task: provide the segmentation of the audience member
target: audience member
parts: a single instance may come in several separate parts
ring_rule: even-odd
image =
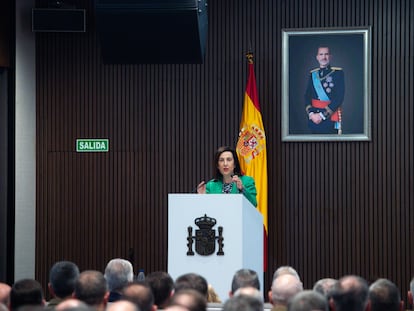
[[[174,291],[174,282],[170,275],[166,272],[162,271],[157,271],[151,273],[147,275],[145,280],[149,285],[151,287],[154,298],[154,303],[159,309],[163,309],[168,303],[169,298],[171,297]]]
[[[222,303],[222,302],[219,296],[211,284],[208,284],[208,291],[207,302],[210,303]]]
[[[135,282],[128,285],[124,288],[122,298],[129,301],[133,303],[142,311],[154,311],[158,308],[154,303],[154,299],[152,291],[150,286],[145,282]]]
[[[167,305],[164,310],[165,311],[191,311],[186,307],[178,305]]]
[[[188,273],[178,277],[175,281],[174,288],[176,293],[177,292],[186,289],[192,289],[198,291],[207,301],[208,293],[208,284],[205,278],[195,273]]]
[[[246,295],[234,295],[226,301],[223,307],[223,311],[263,311],[263,301],[254,297]]]
[[[65,299],[71,297],[74,291],[76,281],[80,274],[78,266],[74,263],[69,261],[59,261],[54,264],[51,269],[49,275],[49,280],[48,287],[50,295],[53,297],[49,302],[46,309],[53,309],[60,303]]]
[[[8,284],[4,283],[0,283],[0,303],[2,303],[7,306],[9,303],[10,292],[11,288]]]
[[[120,300],[109,304],[106,310],[107,311],[140,311],[140,309],[132,302],[124,300]]]
[[[104,276],[107,282],[110,294],[108,301],[113,302],[119,300],[121,296],[122,291],[127,284],[133,281],[134,274],[133,271],[133,267],[131,263],[127,260],[119,258],[116,258],[109,261],[106,267],[105,271]]]
[[[105,310],[108,301],[109,293],[106,280],[101,272],[93,270],[87,270],[80,273],[79,277],[75,285],[74,295],[76,298],[97,309],[98,311]]]
[[[313,289],[313,290],[318,292],[323,295],[329,300],[330,296],[331,293],[336,284],[337,284],[338,280],[331,278],[324,278],[319,280],[314,284]]]
[[[305,290],[295,295],[289,302],[287,308],[288,311],[328,311],[328,302],[325,296],[318,292],[313,290]]]
[[[287,309],[287,305],[290,299],[294,297],[299,292],[303,291],[303,285],[301,281],[294,275],[290,274],[282,274],[275,279],[274,278],[271,289],[268,294],[270,303],[273,305],[272,311],[276,311],[285,310]]]
[[[378,279],[369,287],[368,298],[369,296],[370,310],[373,311],[404,311],[404,304],[401,300],[400,292],[396,285],[390,281],[386,279]]]
[[[281,266],[277,268],[273,275],[273,280],[280,276],[284,274],[289,274],[295,276],[299,281],[300,279],[300,277],[298,273],[293,267],[289,266]]]
[[[74,298],[68,298],[63,301],[56,306],[55,309],[57,311],[93,311],[94,309],[81,300]]]
[[[413,297],[414,293],[414,278],[412,278],[412,279],[409,286],[408,296],[408,300],[409,304],[413,307],[414,310],[414,301]]]
[[[241,295],[253,297],[257,299],[258,299],[264,303],[264,300],[262,294],[258,289],[254,287],[249,286],[247,287],[242,287],[236,290],[236,291],[234,294],[234,296],[239,296]]]
[[[254,270],[248,269],[241,269],[237,271],[236,272],[233,277],[231,287],[231,291],[229,292],[229,296],[232,297],[236,291],[240,288],[245,287],[252,287],[256,288],[260,291],[260,283],[259,278],[257,274]]]
[[[14,283],[11,289],[10,294],[10,301],[9,305],[10,311],[16,310],[24,306],[44,306],[45,302],[42,288],[39,282],[35,280],[31,279],[23,279]]]
[[[179,306],[188,309],[188,311],[206,311],[207,305],[206,296],[201,294],[199,291],[192,289],[181,289],[175,292],[171,299],[168,308],[169,310],[171,306]]]
[[[343,277],[339,279],[332,292],[332,298],[333,308],[337,311],[364,311],[367,305],[368,297],[368,286],[366,281],[361,277],[352,275],[348,275]]]

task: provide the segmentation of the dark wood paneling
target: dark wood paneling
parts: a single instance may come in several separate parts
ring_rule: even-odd
[[[297,268],[308,289],[317,279],[355,273],[369,280],[384,276],[396,282],[404,296],[414,270],[412,259],[414,255],[413,169],[413,103],[414,3],[410,0],[294,0],[290,1],[210,0],[209,5],[209,26],[206,59],[203,65],[102,65],[92,9],[87,7],[88,29],[86,33],[58,34],[37,34],[37,221],[36,276],[43,284],[47,284],[48,270],[54,261],[65,258],[77,262],[81,269],[91,268],[103,270],[108,260],[114,257],[127,257],[133,249],[135,267],[151,271],[167,269],[167,194],[173,192],[190,192],[200,180],[212,177],[211,161],[215,148],[224,144],[234,145],[237,138],[247,72],[245,52],[254,51],[257,84],[268,141],[269,203],[269,270],[264,287],[267,291],[273,268],[287,263]],[[285,28],[318,27],[372,26],[372,142],[281,142],[281,30]],[[84,137],[110,138],[110,152],[103,154],[76,154],[75,139]]]

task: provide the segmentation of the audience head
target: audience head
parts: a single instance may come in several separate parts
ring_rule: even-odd
[[[134,276],[132,263],[127,260],[119,258],[116,258],[109,261],[105,269],[104,276],[107,282],[110,291],[121,291],[128,283],[132,282]]]
[[[348,275],[343,277],[339,279],[332,292],[333,303],[336,311],[364,311],[367,303],[368,297],[368,286],[366,281],[361,277],[352,275]]]
[[[318,292],[323,295],[328,299],[330,298],[330,295],[335,286],[338,281],[338,280],[331,278],[324,278],[319,280],[314,284],[313,289],[313,290]]]
[[[413,297],[414,293],[414,279],[413,277],[410,283],[408,294],[408,300],[411,305],[414,305],[414,301]]]
[[[225,303],[223,307],[223,311],[263,311],[263,301],[254,297],[247,295],[234,295],[234,296],[228,299]]]
[[[177,306],[185,308],[189,311],[206,311],[207,305],[206,296],[202,295],[200,292],[193,289],[182,289],[174,293],[174,294],[171,298],[169,305],[167,308],[171,311],[170,308]]]
[[[262,294],[258,289],[254,287],[249,286],[247,287],[242,287],[235,291],[234,296],[241,296],[241,295],[245,296],[249,296],[255,298],[259,300],[263,303],[264,301]]]
[[[4,283],[0,283],[0,303],[2,303],[7,306],[9,304],[9,300],[11,288],[8,284]]]
[[[92,311],[95,309],[93,309],[84,302],[78,299],[74,298],[68,298],[70,299],[66,299],[57,305],[55,308],[56,311]]]
[[[237,271],[236,272],[233,277],[231,287],[231,291],[229,294],[230,297],[234,295],[234,294],[239,288],[246,287],[252,287],[256,288],[260,291],[260,283],[259,278],[257,274],[254,270],[248,269],[241,269]]]
[[[281,274],[280,276],[273,280],[271,291],[269,291],[269,301],[274,305],[280,305],[287,306],[289,300],[293,297],[299,292],[303,291],[303,285],[301,281],[295,276],[291,274]]]
[[[195,273],[190,273],[182,275],[175,280],[175,284],[174,285],[175,292],[178,292],[185,289],[192,289],[197,291],[207,299],[208,293],[208,284],[205,278]]]
[[[75,285],[75,292],[74,290],[75,297],[89,305],[101,308],[105,306],[107,302],[109,294],[107,284],[103,274],[99,271],[91,270],[87,270],[80,273],[79,277]]]
[[[60,261],[55,263],[52,267],[50,271],[49,278],[49,283],[48,285],[50,294],[55,297],[61,298],[65,298],[71,296],[74,291],[76,281],[80,274],[78,266],[74,263],[69,261]]]
[[[295,295],[289,302],[287,308],[288,311],[328,311],[328,301],[325,296],[320,293],[313,290],[305,290]]]
[[[170,275],[166,272],[161,271],[157,271],[151,273],[146,276],[145,280],[150,286],[153,293],[154,299],[154,304],[159,308],[164,308],[167,304],[169,299],[173,293],[174,287],[174,282]]]
[[[140,311],[140,309],[132,302],[124,300],[119,300],[108,305],[106,311]]]
[[[403,309],[403,305],[401,301],[401,298],[399,290],[395,284],[390,281],[386,279],[377,279],[369,288],[369,298],[371,309],[371,311],[398,311]]]
[[[153,294],[151,288],[147,283],[143,282],[138,282],[134,283],[130,283],[124,288],[122,298],[129,301],[133,303],[142,311],[155,311],[157,306],[154,306],[154,299]]]
[[[222,302],[219,296],[211,284],[208,284],[208,293],[207,302],[212,303],[220,303]]]
[[[284,274],[289,274],[295,276],[299,281],[300,279],[300,277],[298,273],[293,267],[289,266],[281,266],[274,272],[273,276],[273,280],[280,276]]]
[[[31,279],[23,279],[14,283],[11,289],[10,294],[10,310],[16,310],[21,307],[30,305],[31,306],[41,306],[45,304],[43,292],[42,288],[39,282],[35,280]]]

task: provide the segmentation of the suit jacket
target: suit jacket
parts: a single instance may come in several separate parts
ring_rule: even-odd
[[[249,176],[244,175],[239,177],[241,179],[244,189],[242,193],[256,208],[257,206],[257,198],[256,200],[257,191],[255,186],[255,182],[253,178]],[[206,185],[206,193],[215,194],[219,194],[223,193],[223,181],[220,179],[213,179],[208,181]],[[236,194],[241,193],[235,184],[234,184],[231,191],[231,194]]]

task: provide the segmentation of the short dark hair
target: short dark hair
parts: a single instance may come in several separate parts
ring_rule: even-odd
[[[385,279],[379,279],[373,283],[369,288],[369,298],[371,302],[371,311],[399,311],[401,299],[399,290],[395,284],[389,280]]]
[[[134,303],[142,311],[151,311],[154,304],[154,297],[150,286],[145,282],[136,281],[127,285],[123,290],[122,298],[129,301]]]
[[[362,278],[358,276],[351,275],[342,277],[334,287],[332,293],[332,297],[337,311],[363,311],[366,305],[368,296],[368,286],[366,281]]]
[[[59,261],[54,264],[50,270],[49,279],[50,284],[56,296],[60,298],[64,298],[70,295],[74,292],[75,286],[76,281],[79,276],[80,272],[78,267],[75,263],[68,261]]]
[[[259,278],[257,274],[254,270],[248,269],[239,269],[234,275],[232,280],[231,289],[232,293],[235,293],[237,289],[241,288],[242,287],[252,287],[256,288],[260,291],[260,283]]]
[[[44,297],[42,288],[39,282],[33,279],[23,279],[14,283],[11,289],[10,294],[10,304],[11,310],[15,310],[22,306],[29,305],[43,305],[43,301]]]
[[[97,305],[103,302],[105,295],[108,290],[107,284],[103,274],[99,271],[91,270],[87,270],[82,272],[76,282],[75,287],[75,295],[79,300],[83,301],[89,305]]]
[[[174,282],[171,276],[167,272],[161,271],[157,271],[151,273],[147,275],[145,280],[151,288],[154,298],[154,303],[160,308],[166,304],[174,288]]]
[[[174,293],[169,303],[169,306],[180,306],[186,308],[190,311],[205,311],[207,308],[207,301],[206,297],[202,295],[199,291],[192,289],[182,289],[179,291]],[[185,296],[191,299],[185,299],[185,303],[184,303],[179,299],[184,296]]]
[[[205,278],[195,273],[188,273],[183,275],[182,275],[176,279],[174,286],[175,292],[178,292],[185,289],[192,289],[197,291],[205,297],[207,298],[208,294],[208,284]]]

